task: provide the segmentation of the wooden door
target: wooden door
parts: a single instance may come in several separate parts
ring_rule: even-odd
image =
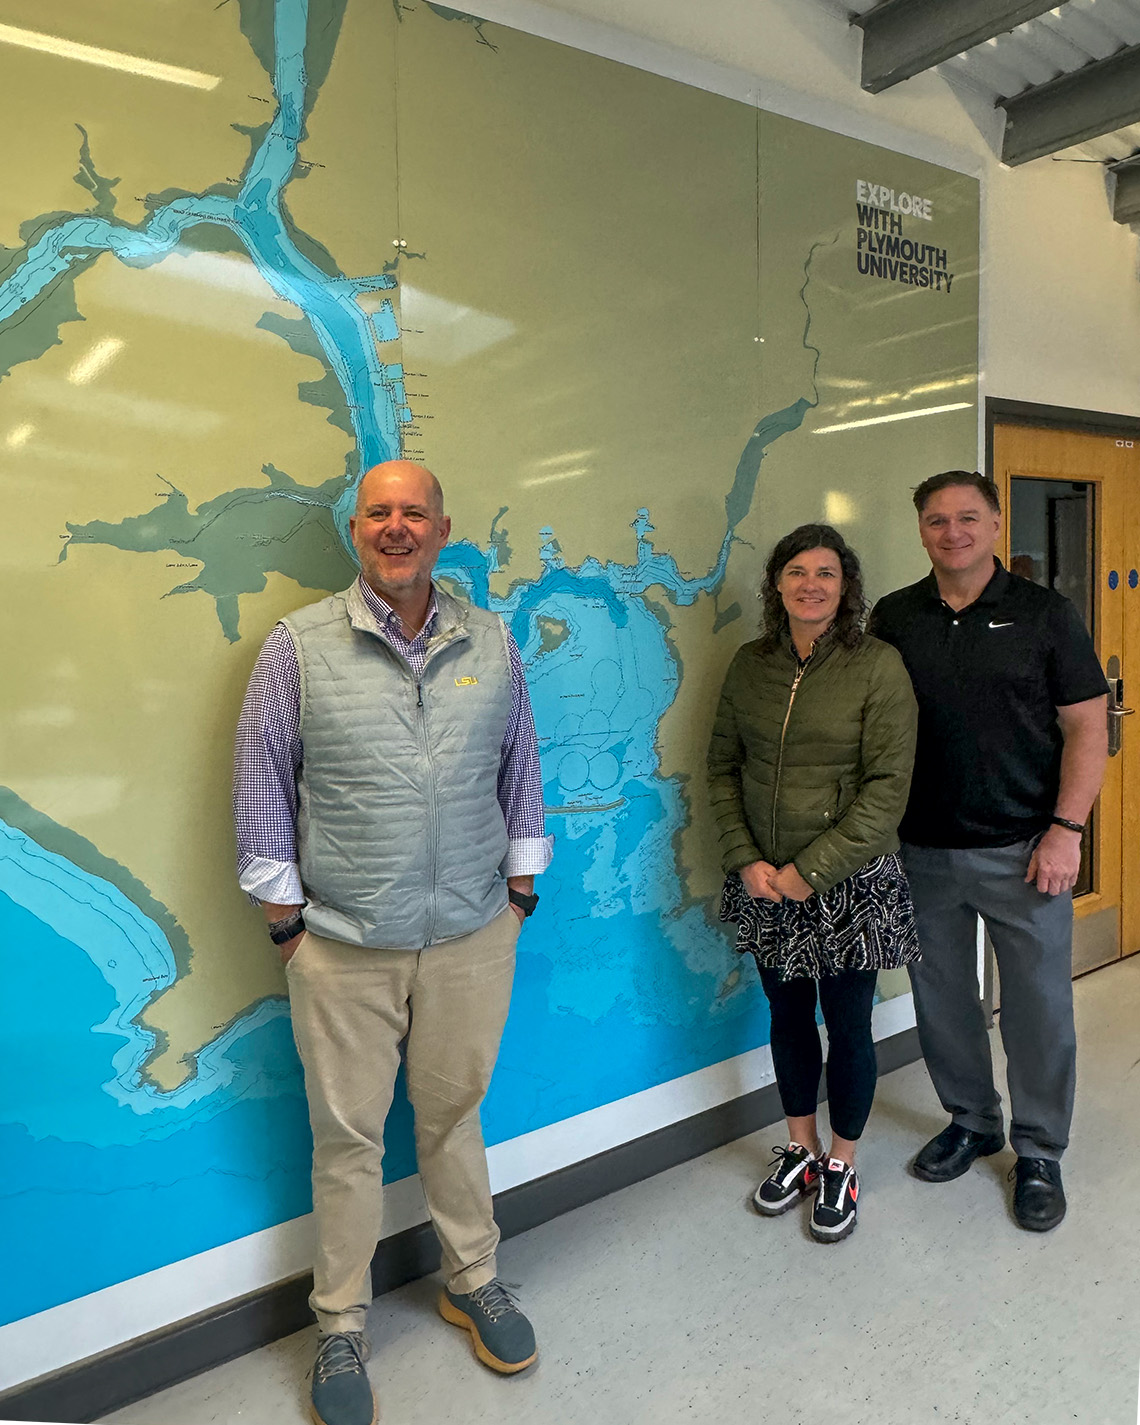
[[[1081,879],[1075,891],[1074,974],[1079,974],[1140,950],[1140,885],[1136,842],[1140,829],[1140,726],[1129,725],[1127,695],[1140,689],[1140,500],[1129,492],[1140,494],[1140,451],[1133,439],[1015,423],[995,426],[993,471],[1002,499],[1006,564],[1012,571],[1058,590],[1071,598],[1085,618],[1113,690],[1110,735],[1115,748],[1085,840]]]

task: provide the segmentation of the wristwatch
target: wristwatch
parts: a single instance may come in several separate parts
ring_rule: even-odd
[[[535,894],[527,894],[509,887],[508,894],[509,902],[524,912],[524,918],[532,915],[539,901],[539,896]]]
[[[271,941],[275,944],[282,945],[287,943],[305,931],[306,927],[302,911],[298,910],[290,915],[279,920],[268,922],[268,929]]]

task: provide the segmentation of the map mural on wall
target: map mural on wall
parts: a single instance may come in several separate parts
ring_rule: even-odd
[[[281,972],[259,919],[235,885],[227,787],[233,731],[248,670],[275,619],[356,576],[347,525],[361,471],[398,453],[426,462],[442,479],[456,532],[438,567],[446,585],[503,614],[521,647],[533,696],[555,859],[520,943],[515,999],[483,1124],[494,1144],[742,1053],[768,1040],[762,994],[716,917],[717,869],[703,787],[703,752],[722,670],[755,628],[760,561],[775,538],[806,518],[837,522],[862,552],[873,594],[922,572],[907,489],[932,470],[975,462],[978,190],[971,179],[420,0],[197,0],[160,15],[70,0],[53,8],[51,25],[77,43],[176,63],[181,80],[0,44],[0,122],[25,136],[0,191],[0,567],[6,660],[0,750],[0,1150],[5,1272],[1,1321],[28,1315],[307,1212],[309,1139]],[[414,1172],[409,1109],[400,1098],[388,1125],[387,1180]],[[30,0],[0,0],[0,22],[35,33],[47,22]]]

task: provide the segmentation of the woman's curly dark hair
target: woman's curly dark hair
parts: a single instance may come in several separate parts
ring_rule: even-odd
[[[761,595],[763,614],[763,625],[760,643],[762,651],[769,652],[778,647],[782,634],[789,629],[789,620],[777,583],[785,567],[800,554],[815,548],[830,549],[837,554],[841,565],[844,587],[833,626],[837,640],[846,647],[856,647],[863,635],[863,626],[867,610],[860,564],[857,556],[836,529],[826,524],[811,523],[798,526],[776,544],[767,561]]]

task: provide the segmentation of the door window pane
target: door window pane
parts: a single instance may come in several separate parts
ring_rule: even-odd
[[[1052,589],[1070,599],[1081,613],[1090,632],[1095,636],[1093,591],[1095,586],[1094,513],[1095,484],[1012,476],[1009,492],[1010,572]],[[1097,812],[1095,807],[1082,839],[1082,860],[1074,897],[1093,891],[1095,881],[1093,825]]]

